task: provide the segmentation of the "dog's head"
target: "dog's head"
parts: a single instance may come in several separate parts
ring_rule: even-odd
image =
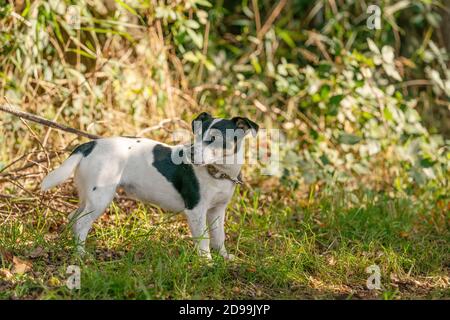
[[[227,164],[230,158],[235,159],[237,154],[240,150],[244,137],[251,133],[255,137],[259,129],[258,125],[247,118],[241,117],[234,117],[230,119],[215,118],[208,113],[203,112],[192,121],[192,128],[195,138],[194,144],[191,147],[191,161],[196,164],[202,165],[209,164]]]

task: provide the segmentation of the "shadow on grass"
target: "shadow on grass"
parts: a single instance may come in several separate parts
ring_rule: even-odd
[[[364,200],[361,205],[349,205],[335,197],[322,199],[308,206],[273,203],[265,208],[260,205],[259,195],[255,194],[249,197],[237,198],[230,207],[227,223],[227,244],[230,252],[238,256],[235,262],[227,262],[215,254],[213,264],[207,264],[195,254],[184,220],[181,216],[169,221],[152,209],[140,205],[128,214],[114,204],[108,214],[98,221],[88,241],[88,255],[81,260],[73,255],[74,246],[67,228],[54,228],[64,224],[60,215],[50,216],[45,221],[31,217],[14,219],[0,227],[2,253],[1,270],[14,270],[14,262],[11,257],[19,256],[32,262],[31,270],[22,275],[14,274],[8,278],[0,278],[1,298],[78,299],[354,299],[379,299],[448,297],[448,230],[428,223],[427,213],[411,201],[385,198]],[[81,269],[81,290],[69,290],[65,285],[68,265],[78,265]],[[374,264],[380,267],[382,288],[378,290],[368,290],[366,268]],[[31,257],[36,248],[41,248],[42,255]]]

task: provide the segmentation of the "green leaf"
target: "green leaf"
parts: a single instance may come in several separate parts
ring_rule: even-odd
[[[97,33],[103,33],[108,34],[106,33],[116,34],[121,36],[125,38],[129,41],[133,42],[134,40],[134,39],[129,33],[125,32],[118,31],[111,29],[98,28],[86,27],[81,27],[80,30],[87,31],[91,31]]]
[[[317,93],[316,93],[311,96],[313,97],[311,97],[313,102],[316,103],[320,102],[322,100],[320,95]]]
[[[203,46],[203,39],[201,34],[195,32],[194,30],[187,28],[186,30],[188,34],[196,46],[201,49]]]
[[[257,58],[256,57],[252,57],[251,59],[251,63],[253,67],[254,68],[256,73],[259,74],[262,72],[262,69],[260,64]]]
[[[200,25],[197,21],[193,20],[186,20],[184,23],[186,27],[193,29],[197,29],[201,26]]]
[[[380,55],[381,53],[379,49],[375,43],[374,41],[369,38],[367,38],[367,41],[369,49],[374,53]]]
[[[335,95],[330,98],[330,104],[336,106],[338,106],[343,99],[345,97],[342,95]]]
[[[323,85],[320,90],[320,96],[322,100],[326,100],[328,98],[330,91],[330,86],[328,85]]]
[[[54,31],[58,39],[61,43],[64,43],[64,39],[63,38],[60,27],[56,19],[56,17],[53,13],[52,17],[54,29]]]
[[[202,6],[208,7],[212,7],[211,3],[205,0],[193,0],[194,3]]]
[[[279,37],[291,48],[295,48],[296,46],[295,42],[294,41],[291,37],[288,32],[280,29],[277,32]]]
[[[136,11],[136,10],[131,7],[127,4],[121,0],[115,0],[116,3],[127,11],[134,15],[139,16],[139,15]]]
[[[328,156],[324,154],[319,157],[323,165],[327,165],[331,163],[328,157],[326,157]]]
[[[391,122],[393,120],[393,116],[391,112],[388,108],[384,108],[383,113],[386,120]]]
[[[427,21],[435,28],[438,28],[441,20],[439,15],[435,14],[430,12],[431,13],[427,13],[426,16]]]
[[[72,52],[78,54],[80,54],[82,56],[95,60],[97,57],[84,51],[80,49],[67,49],[66,52]]]
[[[338,140],[341,144],[352,145],[356,144],[362,140],[360,137],[352,134],[351,134],[344,133],[340,135]]]
[[[437,161],[434,161],[429,158],[421,158],[420,160],[420,164],[422,168],[429,168],[433,166],[436,162]]]
[[[250,26],[252,22],[250,20],[244,19],[236,19],[231,22],[231,25],[238,26]]]
[[[22,13],[21,14],[22,17],[26,17],[28,13],[29,12],[31,7],[30,2],[29,0],[26,1],[26,6]]]
[[[332,65],[326,62],[322,62],[319,64],[318,71],[321,75],[331,72],[330,71],[332,67]]]
[[[138,13],[135,9],[131,7],[127,4],[121,0],[114,0],[116,3],[127,11],[134,15],[138,17],[142,24],[145,24],[145,22],[144,20]]]
[[[191,51],[186,52],[183,56],[185,60],[186,58],[186,60],[194,63],[198,63],[199,61],[198,57]]]

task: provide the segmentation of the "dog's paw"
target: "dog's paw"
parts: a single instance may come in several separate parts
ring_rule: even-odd
[[[212,256],[210,252],[199,250],[199,256],[206,261],[212,261]]]
[[[85,245],[78,244],[76,247],[76,252],[75,250],[76,255],[80,257],[84,257],[86,254],[86,250],[84,246]]]
[[[199,256],[201,260],[202,265],[206,266],[207,267],[212,267],[214,266],[214,262],[211,254],[209,253],[203,253],[199,255]]]
[[[228,261],[234,261],[236,257],[234,256],[236,255],[230,254],[226,253],[228,254],[223,255],[223,258]]]

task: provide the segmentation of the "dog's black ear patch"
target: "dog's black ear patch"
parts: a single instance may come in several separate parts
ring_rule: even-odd
[[[197,123],[201,123],[201,127],[203,131],[206,131],[207,125],[205,129],[204,123],[205,124],[210,122],[214,119],[210,114],[206,112],[203,112],[197,116],[192,122],[191,124],[192,130],[195,134],[195,132],[198,128],[194,125]]]
[[[77,154],[75,153],[80,153],[85,157],[87,157],[92,151],[96,145],[96,141],[91,141],[86,143],[85,143],[78,146],[74,149],[70,155]]]
[[[153,148],[153,157],[154,155],[153,165],[174,187],[180,194],[185,204],[185,208],[192,209],[200,202],[200,189],[198,180],[196,176],[192,165],[183,163],[179,164],[173,163],[171,155],[173,149],[159,144]]]
[[[240,129],[244,130],[244,132],[248,132],[246,131],[251,130],[253,136],[257,136],[256,135],[259,129],[259,125],[247,118],[239,117],[235,117],[231,119],[236,125],[237,128]]]

